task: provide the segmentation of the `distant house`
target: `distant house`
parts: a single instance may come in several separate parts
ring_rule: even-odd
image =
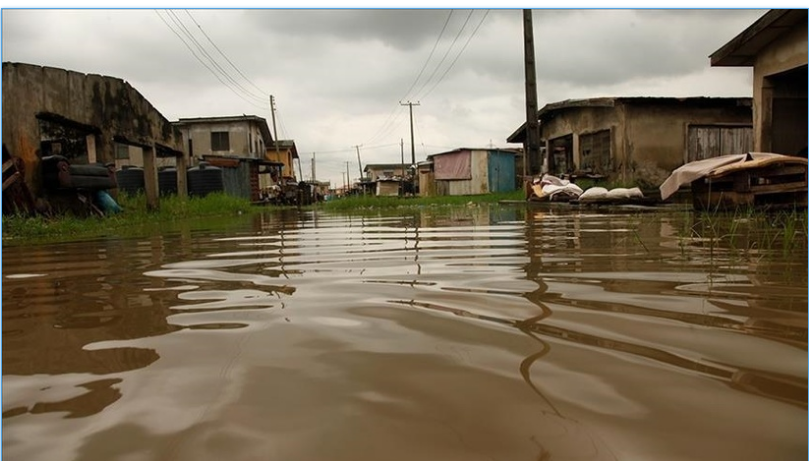
[[[264,118],[253,115],[241,116],[203,117],[195,118],[181,118],[172,124],[181,131],[189,155],[194,158],[199,159],[206,155],[231,156],[259,159],[263,158],[265,151],[265,147],[271,144],[273,140],[267,122]]]
[[[426,161],[418,164],[420,195],[424,196],[465,195],[473,195],[514,191],[517,187],[516,173],[515,150],[476,148],[460,148],[451,151],[429,155]]]
[[[361,183],[370,185],[373,189],[374,196],[396,196],[400,195],[400,189],[409,193],[412,189],[412,184],[410,181],[409,165],[397,164],[368,164],[363,168],[364,177]]]
[[[265,158],[266,147],[273,141],[266,119],[253,115],[205,117],[193,118],[182,118],[172,124],[182,133],[189,156],[196,161],[204,160],[215,166],[223,169],[225,192],[231,195],[257,200],[261,190],[268,188],[274,183],[271,172],[277,177],[280,169],[275,163]]]
[[[283,178],[290,180],[297,181],[294,166],[294,161],[299,158],[296,145],[294,140],[279,140],[271,143],[266,146],[265,159],[272,162],[277,162],[283,164],[282,171]]]
[[[659,185],[674,169],[689,161],[722,155],[749,151],[752,147],[752,98],[664,97],[605,97],[591,99],[569,100],[548,104],[538,111],[540,138],[543,154],[541,165],[536,165],[537,159],[532,160],[531,173],[546,172],[556,175],[586,172],[603,175],[613,180],[635,181],[640,180]],[[526,125],[524,124],[506,139],[512,143],[526,143]]]
[[[401,177],[407,174],[408,165],[396,164],[367,164],[363,170],[366,179],[370,181],[376,181],[380,179],[392,179]]]
[[[710,56],[711,65],[719,67],[753,67],[753,107],[754,143],[753,150],[786,154],[797,154],[806,157],[807,141],[809,120],[807,116],[807,9],[775,9],[770,11]]]

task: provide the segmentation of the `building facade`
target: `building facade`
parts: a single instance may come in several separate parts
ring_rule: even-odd
[[[491,193],[515,191],[517,187],[516,164],[515,159],[517,152],[513,150],[477,148],[461,148],[450,151],[431,155],[425,161],[418,164],[419,179],[419,194],[423,196],[466,195],[475,195]]]
[[[287,180],[296,181],[295,160],[300,161],[295,142],[294,140],[278,140],[271,143],[266,146],[265,155],[265,160],[282,164],[282,177]]]
[[[188,118],[182,118],[172,124],[182,132],[186,150],[193,159],[200,160],[204,155],[225,156],[234,156],[243,158],[262,159],[265,153],[266,147],[272,143],[272,138],[266,119],[253,115],[235,116]]]
[[[747,152],[752,148],[752,100],[748,98],[715,98],[699,97],[679,98],[657,97],[618,97],[569,100],[548,104],[538,111],[540,137],[543,154],[541,171],[556,175],[587,173],[602,175],[614,181],[637,182],[644,181],[656,187],[675,169],[686,162],[726,154]],[[508,142],[525,142],[525,123],[508,138]]]
[[[711,66],[724,67],[753,67],[753,108],[754,142],[753,151],[770,152],[806,157],[809,118],[807,114],[807,9],[786,10],[779,9],[770,11],[710,56]]]

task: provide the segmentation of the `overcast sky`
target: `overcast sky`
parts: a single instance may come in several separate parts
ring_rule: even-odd
[[[400,163],[402,139],[407,164],[411,159],[409,108],[400,103],[413,101],[415,160],[461,147],[520,147],[505,141],[525,120],[525,105],[522,10],[448,9],[380,10],[356,9],[246,9],[102,10],[3,9],[2,14],[2,61],[21,62],[124,78],[169,120],[205,116],[256,115],[266,118],[272,130],[269,95],[275,96],[278,137],[295,140],[306,180],[311,177],[311,159],[315,154],[317,179],[342,185],[347,167],[352,180],[359,176],[357,145],[362,163]],[[539,106],[566,99],[612,96],[700,96],[727,97],[752,96],[752,68],[710,68],[709,56],[767,12],[759,9],[680,10],[572,9],[564,10],[532,10]]]

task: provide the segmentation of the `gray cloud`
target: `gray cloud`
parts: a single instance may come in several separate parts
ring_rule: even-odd
[[[339,183],[347,161],[357,162],[353,146],[361,143],[364,163],[398,161],[400,138],[409,144],[408,111],[399,105],[401,98],[422,102],[414,109],[417,156],[462,146],[505,145],[505,138],[525,120],[522,13],[521,9],[457,10],[435,9],[395,10],[380,9],[306,10],[173,10],[173,16],[164,10],[3,10],[3,59],[114,76],[128,81],[169,118],[251,113],[270,119],[268,96],[277,97],[280,135],[295,139],[306,166],[312,152],[318,152],[318,174]],[[571,98],[624,95],[750,95],[750,69],[710,68],[708,56],[764,14],[765,10],[552,10],[532,10],[540,104]],[[181,41],[179,34],[206,63],[198,47],[205,49],[244,88],[259,95],[257,99],[219,81]],[[220,51],[247,77],[247,81],[220,55]]]

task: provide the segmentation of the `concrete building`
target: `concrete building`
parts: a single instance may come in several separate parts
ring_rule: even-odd
[[[419,179],[419,195],[424,196],[465,195],[474,195],[501,192],[508,192],[516,190],[517,186],[515,159],[516,151],[512,150],[480,148],[460,148],[451,151],[429,155],[426,161],[418,163]]]
[[[750,98],[718,98],[696,97],[681,98],[659,97],[607,97],[577,100],[568,100],[548,104],[538,111],[540,138],[544,152],[542,169],[531,169],[556,175],[587,172],[603,175],[612,180],[649,182],[649,186],[657,186],[675,169],[686,162],[726,154],[747,152],[752,148],[752,102]],[[506,139],[512,143],[524,143],[526,126],[524,124]]]
[[[266,119],[253,115],[237,116],[182,118],[172,124],[180,130],[186,145],[187,151],[192,158],[199,159],[206,155],[223,156],[234,156],[243,158],[262,159],[266,149],[272,142],[272,138]]]
[[[294,164],[295,160],[300,161],[295,142],[294,140],[278,140],[266,145],[265,160],[282,164],[282,176],[288,180],[297,181]]]
[[[390,179],[402,177],[408,173],[408,165],[404,165],[400,164],[366,164],[363,170],[365,174],[365,179],[372,182],[381,179]]]
[[[42,178],[40,162],[43,157],[55,154],[63,155],[72,164],[114,163],[118,146],[125,146],[127,153],[132,145],[139,154],[144,170],[145,190],[149,207],[154,208],[158,206],[156,159],[170,156],[177,165],[184,167],[188,156],[184,153],[181,133],[136,90],[128,83],[118,78],[29,64],[4,62],[3,67],[3,115],[2,119],[3,143],[12,155],[24,164],[25,182],[36,197],[42,193]],[[178,194],[185,195],[187,190],[184,177],[178,176]]]
[[[753,150],[757,151],[806,156],[809,119],[807,115],[807,9],[775,9],[770,11],[710,56],[711,65],[719,67],[753,67],[753,135],[754,141]]]

